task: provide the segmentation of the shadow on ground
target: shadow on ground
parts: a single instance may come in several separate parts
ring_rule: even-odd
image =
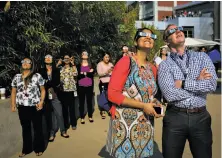
[[[158,145],[154,140],[154,155],[151,157],[149,158],[163,158],[162,154],[159,149]],[[113,158],[113,157],[109,155],[109,154],[106,150],[106,146],[104,146],[100,151],[98,154],[98,156],[99,156],[103,158]]]

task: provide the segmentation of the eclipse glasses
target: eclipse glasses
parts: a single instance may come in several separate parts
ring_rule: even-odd
[[[49,58],[52,59],[53,57],[52,56],[48,54],[48,55],[45,56],[45,58]]]
[[[21,62],[22,64],[27,63],[25,64],[30,64],[33,63],[29,60],[22,60]]]
[[[175,33],[177,30],[182,31],[183,31],[183,27],[177,27],[172,29],[171,29],[167,31],[167,36],[165,37],[167,37]]]
[[[140,37],[149,37],[153,39],[154,40],[158,39],[157,38],[157,35],[151,33],[143,32],[139,32],[138,35]]]

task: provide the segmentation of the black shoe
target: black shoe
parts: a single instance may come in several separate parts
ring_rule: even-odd
[[[76,130],[77,128],[78,127],[74,126],[73,125],[72,130]]]
[[[19,158],[21,158],[27,155],[25,153],[21,153],[19,156]]]
[[[81,124],[85,124],[85,120],[83,119],[81,119]]]
[[[42,152],[38,152],[37,151],[36,156],[40,156],[44,153]]]
[[[65,138],[69,138],[69,135],[67,135],[61,134],[61,136]]]
[[[95,121],[91,118],[89,118],[89,122],[93,123]]]

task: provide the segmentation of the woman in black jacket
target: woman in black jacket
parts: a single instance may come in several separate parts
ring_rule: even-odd
[[[78,65],[77,66],[78,75],[77,77],[77,81],[79,101],[79,108],[81,120],[81,124],[85,124],[85,119],[84,121],[85,116],[84,111],[85,98],[86,98],[87,104],[88,114],[89,120],[91,123],[94,122],[93,118],[93,106],[92,102],[93,96],[93,88],[94,80],[93,82],[94,73],[94,69],[88,59],[88,53],[85,51],[83,51],[82,54],[82,60],[80,64]]]
[[[64,125],[64,121],[62,109],[62,105],[59,99],[58,100],[59,95],[60,79],[60,72],[58,68],[57,69],[53,61],[53,57],[50,55],[46,55],[45,58],[45,64],[43,68],[41,70],[41,74],[45,80],[46,98],[46,104],[47,102],[48,106],[52,106],[52,128],[51,126],[49,141],[52,142],[54,141],[55,136],[57,129],[58,131],[57,123],[57,121],[60,129],[61,135],[61,136],[65,138],[69,138],[69,136],[66,132],[65,126]]]

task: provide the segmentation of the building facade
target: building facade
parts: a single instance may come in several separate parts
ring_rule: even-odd
[[[203,26],[201,25],[205,25],[206,20],[205,22],[206,17],[213,20],[210,20],[207,24],[209,28],[209,31],[206,30],[207,35],[208,34],[211,35],[210,41],[211,40],[218,41],[219,43],[220,39],[220,1],[202,1],[200,2],[193,2],[180,6],[175,7],[174,10],[175,13],[178,14],[183,11],[187,11],[187,12],[191,11],[198,14],[197,15],[200,17],[199,23],[200,21],[200,27],[198,28],[202,29]],[[205,31],[200,31],[203,33],[205,32]],[[188,19],[189,17],[185,18]]]
[[[220,11],[221,1],[203,1],[199,2],[195,1],[157,1],[153,2],[152,0],[147,2],[139,2],[139,20],[135,22],[137,28],[141,27],[142,23],[149,25],[153,25],[162,32],[168,24],[174,24],[178,26],[184,26],[184,32],[186,37],[190,37],[203,39],[208,40],[212,40],[220,42],[220,33],[221,35],[220,28]],[[167,17],[167,19],[162,19]]]
[[[139,3],[139,20],[158,21],[164,20],[165,17],[173,17],[173,8],[179,5],[181,5],[189,3],[189,1],[143,1],[139,2],[133,2],[135,3]]]

